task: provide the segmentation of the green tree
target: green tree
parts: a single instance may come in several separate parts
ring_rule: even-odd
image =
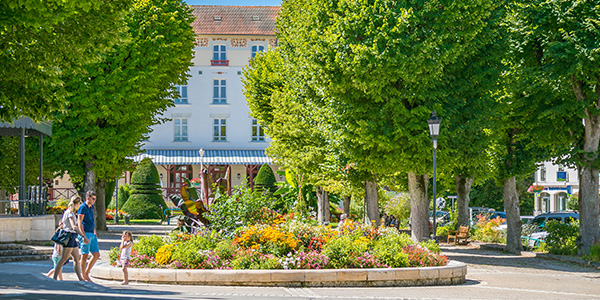
[[[578,167],[579,172],[580,190],[579,198],[581,246],[579,250],[580,254],[589,254],[590,246],[600,241],[600,210],[598,190],[599,184],[598,178],[599,168],[598,150],[600,139],[600,99],[599,95],[600,61],[600,47],[599,30],[600,8],[595,1],[553,1],[530,0],[516,1],[511,25],[516,35],[513,54],[511,55],[516,77],[522,86],[522,92],[517,99],[529,108],[529,121],[535,129],[536,140],[543,146],[563,151],[555,155],[565,159],[562,163]]]
[[[131,183],[131,193],[128,199],[121,209],[124,211],[130,213],[133,218],[144,219],[163,218],[163,211],[167,206],[161,194],[159,175],[155,165],[150,158],[144,158],[138,165],[132,176]]]
[[[257,175],[254,179],[254,186],[260,190],[273,192],[275,187],[275,183],[276,181],[275,176],[271,168],[268,164],[263,164],[258,171]]]
[[[26,115],[35,119],[50,118],[52,113],[64,108],[64,97],[68,95],[65,85],[64,76],[85,75],[83,65],[98,60],[102,54],[116,39],[122,13],[128,9],[129,0],[104,1],[94,0],[62,0],[32,1],[4,0],[0,4],[0,64],[0,120],[9,121],[21,115]]]
[[[193,18],[190,8],[181,1],[174,0],[162,1],[156,0],[144,1],[134,1],[133,6],[123,18],[117,21],[124,30],[120,34],[118,41],[100,61],[85,65],[86,76],[71,76],[67,78],[67,89],[70,93],[65,109],[56,115],[49,154],[54,164],[71,175],[74,181],[83,182],[83,190],[96,190],[98,196],[96,205],[98,230],[106,230],[105,217],[104,188],[107,180],[113,179],[131,166],[131,160],[125,159],[140,152],[140,145],[150,131],[150,127],[166,120],[160,116],[168,107],[173,105],[173,99],[178,97],[174,85],[185,84],[193,53],[194,33],[190,25]]]
[[[279,17],[279,43],[282,56],[289,64],[288,72],[296,72],[310,89],[300,93],[304,98],[297,97],[300,107],[311,109],[318,108],[307,124],[322,130],[325,140],[336,150],[322,153],[336,153],[338,161],[352,163],[356,170],[370,176],[365,186],[368,218],[379,222],[376,188],[373,188],[376,178],[408,173],[411,201],[413,238],[419,240],[428,235],[428,208],[427,185],[431,164],[429,137],[426,122],[432,110],[438,110],[442,116],[448,90],[447,84],[451,74],[446,74],[446,69],[468,61],[487,40],[480,41],[480,32],[486,27],[497,4],[493,1],[444,1],[410,2],[361,0],[357,1],[284,1]],[[292,93],[284,89],[284,93]]]

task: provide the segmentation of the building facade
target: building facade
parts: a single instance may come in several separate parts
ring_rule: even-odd
[[[202,168],[215,180],[227,176],[232,185],[237,185],[245,181],[251,182],[262,164],[271,164],[271,160],[263,153],[269,142],[257,120],[252,118],[243,93],[242,78],[243,70],[257,53],[276,47],[275,20],[280,7],[258,6],[191,6],[196,19],[192,24],[196,34],[196,42],[195,53],[187,84],[177,87],[180,97],[174,100],[175,106],[167,110],[162,116],[171,120],[154,127],[143,147],[146,152],[135,157],[134,161],[139,161],[145,157],[150,157],[157,166],[166,195],[177,194],[184,177],[189,179],[199,177]]]
[[[579,189],[579,180],[577,170],[561,165],[557,165],[547,160],[536,172],[535,177],[534,186],[538,186],[544,189],[535,193],[534,216],[542,213],[563,211],[567,210],[567,203],[572,196],[577,196]]]

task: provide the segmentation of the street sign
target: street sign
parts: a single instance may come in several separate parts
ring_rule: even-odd
[[[442,209],[445,207],[446,202],[444,198],[442,197],[438,198],[437,197],[436,202],[437,208]]]

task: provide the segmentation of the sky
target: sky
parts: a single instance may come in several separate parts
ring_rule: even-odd
[[[184,0],[187,4],[192,5],[222,5],[243,6],[281,6],[281,0]]]

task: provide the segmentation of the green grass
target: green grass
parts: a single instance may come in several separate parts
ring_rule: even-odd
[[[149,225],[156,225],[161,224],[161,220],[159,219],[130,219],[129,222],[130,224]],[[110,225],[115,224],[114,220],[107,220],[107,225]],[[123,225],[125,224],[123,219],[119,219],[119,225]]]

